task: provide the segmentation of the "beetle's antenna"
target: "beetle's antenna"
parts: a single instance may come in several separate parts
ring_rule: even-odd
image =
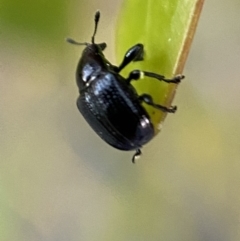
[[[70,38],[66,38],[66,41],[71,44],[79,45],[83,45],[87,46],[89,44],[86,42],[81,43],[74,40]]]
[[[95,14],[95,20],[94,18],[95,22],[95,26],[94,31],[92,38],[92,44],[96,43],[94,42],[95,38],[94,40],[97,30],[97,28],[100,17],[100,11],[98,10]]]

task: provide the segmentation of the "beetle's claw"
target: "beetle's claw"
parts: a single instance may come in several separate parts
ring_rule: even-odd
[[[135,160],[139,158],[140,158],[140,157],[142,153],[140,149],[137,149],[135,153],[132,158],[132,163],[135,163]]]
[[[172,107],[168,108],[168,113],[175,113],[177,110],[177,106],[170,106]]]
[[[183,75],[177,75],[173,78],[174,82],[174,83],[178,84],[178,83],[182,82],[180,81],[186,77]]]

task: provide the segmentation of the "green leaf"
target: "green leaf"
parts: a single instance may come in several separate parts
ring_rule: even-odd
[[[135,62],[126,67],[121,73],[126,77],[132,69],[137,69],[154,72],[170,78],[177,74],[181,74],[187,57],[204,0],[172,0],[168,1],[164,0],[125,0],[123,5],[118,24],[116,40],[117,60],[121,63],[123,56],[129,48],[137,43],[144,43],[144,61]],[[138,93],[150,93],[156,103],[166,106],[170,106],[176,90],[177,85],[160,82],[154,79],[144,78],[144,80],[131,82],[136,88]],[[158,133],[167,114],[150,107],[146,106],[155,127],[155,133]]]

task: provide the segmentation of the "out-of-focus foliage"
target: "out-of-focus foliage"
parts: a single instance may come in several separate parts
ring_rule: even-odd
[[[36,1],[34,2],[30,0],[19,1],[15,1],[1,0],[1,6],[0,11],[2,26],[4,26],[5,31],[9,29],[9,32],[27,33],[33,38],[40,38],[47,37],[49,42],[51,40],[48,38],[54,39],[60,36],[64,31],[67,25],[68,4],[69,2],[65,0],[60,1],[56,0],[47,1],[43,0]]]

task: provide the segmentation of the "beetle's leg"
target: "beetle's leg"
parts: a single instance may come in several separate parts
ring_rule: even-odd
[[[175,113],[177,109],[177,107],[175,106],[167,107],[154,103],[152,97],[148,94],[141,94],[143,95],[139,96],[139,99],[140,101],[145,103],[149,105],[154,107],[155,108],[160,110],[164,112],[173,113]]]
[[[132,47],[127,51],[121,64],[120,64],[118,68],[118,72],[119,72],[126,66],[131,62],[134,61],[139,61],[143,60],[143,56],[144,52],[143,48],[143,44],[139,44],[141,43],[137,44]]]
[[[157,79],[161,81],[163,81],[167,83],[173,83],[177,84],[185,77],[182,75],[178,75],[174,77],[171,79],[167,79],[162,75],[157,74],[155,73],[144,71],[136,70],[132,70],[134,71],[130,72],[129,77],[127,79],[128,83],[129,82],[132,80],[138,80],[145,77],[143,76],[145,76]]]
[[[132,158],[132,163],[135,163],[135,160],[139,158],[140,157],[142,153],[140,149],[137,149],[135,153]]]

